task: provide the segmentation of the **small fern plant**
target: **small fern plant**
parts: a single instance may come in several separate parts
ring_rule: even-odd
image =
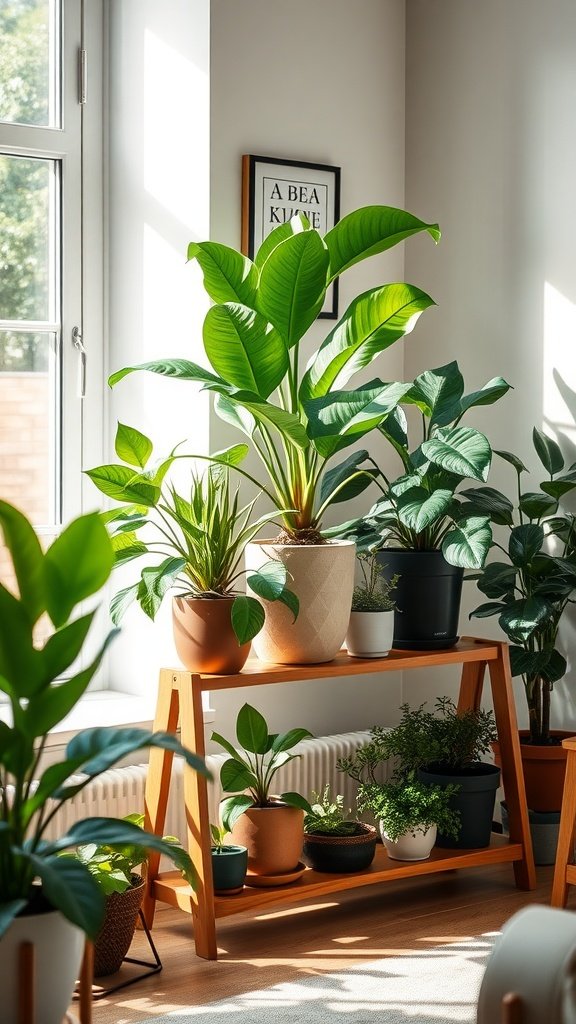
[[[395,602],[391,595],[395,589],[400,577],[395,574],[389,581],[385,576],[384,567],[377,559],[376,555],[371,552],[362,552],[357,557],[363,580],[354,589],[352,603],[352,611],[372,612],[393,611],[395,607]]]

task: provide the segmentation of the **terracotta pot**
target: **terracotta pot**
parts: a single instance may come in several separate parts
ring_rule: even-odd
[[[174,641],[178,655],[182,663],[189,671],[210,674],[233,674],[239,672],[247,660],[250,650],[250,642],[240,646],[231,625],[231,608],[234,597],[216,599],[181,597],[175,597],[172,604]]]
[[[561,811],[566,765],[567,751],[561,746],[561,741],[574,735],[574,731],[551,730],[551,736],[559,740],[558,745],[535,746],[525,742],[529,735],[529,730],[520,730],[521,742],[520,746],[528,808],[539,813]],[[493,747],[496,764],[500,765],[500,748],[498,742],[493,742]]]
[[[299,615],[294,623],[291,611],[280,602],[261,602],[266,610],[266,622],[253,643],[256,654],[263,661],[284,664],[312,664],[330,661],[336,656],[345,638],[349,622],[354,581],[355,545],[352,541],[338,541],[320,545],[288,545],[264,541],[247,545],[245,566],[250,570],[257,570],[266,562],[274,559],[282,562],[288,570],[288,588],[298,596],[300,604]]]
[[[304,840],[303,826],[304,812],[297,808],[278,803],[267,807],[253,807],[244,812],[235,824],[231,834],[234,843],[246,847],[248,851],[248,871],[262,875],[272,875],[290,872],[296,868],[300,860]]]

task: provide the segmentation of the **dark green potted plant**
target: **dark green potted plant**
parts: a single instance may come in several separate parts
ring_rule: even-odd
[[[276,796],[271,791],[272,782],[279,769],[299,755],[291,753],[294,746],[312,734],[304,728],[296,728],[281,734],[270,734],[265,718],[253,707],[246,703],[238,713],[236,724],[237,749],[219,733],[212,733],[212,740],[220,745],[230,756],[221,766],[220,779],[223,792],[233,794],[221,802],[221,818],[224,829],[231,833],[234,843],[247,847],[249,876],[247,884],[259,884],[259,876],[274,876],[295,872],[299,867],[303,838],[303,814],[309,805],[301,795],[293,792],[284,792]]]
[[[484,434],[474,428],[461,426],[462,419],[470,408],[492,404],[509,391],[509,385],[500,377],[490,380],[477,391],[465,395],[464,380],[456,361],[418,375],[402,399],[402,403],[414,406],[421,413],[416,439],[410,439],[406,415],[399,406],[377,427],[400,458],[402,474],[393,480],[380,471],[375,481],[384,494],[365,516],[328,532],[332,534],[355,539],[360,550],[382,549],[379,556],[389,574],[399,576],[395,598],[394,647],[409,649],[440,649],[452,646],[458,641],[458,621],[464,569],[480,569],[492,542],[489,514],[471,508],[458,491],[465,480],[486,481],[492,458],[491,446]]]
[[[374,826],[348,817],[353,812],[345,810],[343,796],[330,797],[330,784],[326,784],[322,793],[312,793],[313,802],[304,817],[304,834],[303,857],[308,866],[319,872],[338,873],[348,873],[366,870],[374,859],[377,834]]]
[[[215,304],[206,315],[202,338],[211,370],[184,359],[163,359],[123,369],[110,376],[112,386],[134,370],[145,370],[196,383],[215,394],[215,410],[221,418],[248,436],[253,452],[263,465],[263,484],[241,468],[237,470],[257,484],[278,510],[284,527],[279,540],[248,548],[248,568],[257,569],[271,557],[285,561],[292,577],[291,587],[300,599],[300,615],[295,625],[289,608],[274,605],[254,646],[259,656],[270,661],[292,663],[329,661],[338,653],[346,632],[353,588],[354,548],[350,541],[331,540],[328,544],[320,529],[328,506],[359,494],[371,481],[374,468],[367,452],[361,449],[328,469],[328,463],[387,418],[410,386],[376,379],[348,388],[350,380],[389,346],[412,329],[420,313],[434,302],[416,286],[398,282],[369,289],[355,298],[302,369],[301,341],[321,311],[328,286],[350,267],[418,233],[427,231],[437,242],[440,230],[404,211],[384,206],[371,206],[349,213],[323,237],[300,214],[274,230],[262,244],[252,261],[236,250],[215,242],[190,243],[188,254],[202,269],[206,291]],[[331,608],[318,629],[317,604]]]
[[[246,847],[226,843],[227,829],[211,823],[210,828],[212,843],[211,849],[212,857],[212,869],[215,895],[234,895],[241,891],[244,885],[248,864],[248,851]]]
[[[123,503],[105,516],[111,528],[116,564],[123,565],[133,559],[147,559],[137,582],[115,594],[110,608],[113,621],[118,623],[134,600],[153,621],[166,593],[175,592],[172,603],[174,637],[178,655],[185,667],[194,672],[227,674],[240,671],[249,655],[251,641],[263,625],[265,613],[261,602],[238,591],[244,573],[241,564],[247,543],[254,538],[263,525],[278,517],[275,511],[252,520],[257,498],[241,506],[238,490],[231,487],[228,467],[239,464],[247,454],[247,445],[237,445],[218,455],[218,462],[208,467],[203,476],[191,471],[189,490],[183,495],[167,477],[172,465],[184,457],[174,453],[161,461],[153,460],[152,440],[132,428],[118,424],[115,447],[121,462],[93,468],[87,474],[103,494]],[[298,600],[286,585],[287,571],[280,561],[269,560],[247,578],[251,588],[268,602],[283,601],[294,617],[298,615]]]
[[[576,488],[576,463],[566,468],[562,452],[555,441],[534,428],[533,444],[547,475],[535,491],[524,489],[523,474],[529,471],[517,456],[505,451],[495,452],[514,468],[515,476],[509,495],[493,488],[473,489],[464,492],[472,508],[483,510],[497,527],[496,556],[476,577],[478,588],[489,599],[470,613],[475,618],[495,616],[508,639],[512,675],[523,679],[530,729],[520,736],[528,805],[536,813],[558,812],[561,806],[565,769],[565,753],[561,745],[561,737],[572,735],[550,729],[550,706],[554,683],[565,675],[567,664],[559,645],[559,626],[568,607],[573,602],[576,589],[576,517],[562,507],[562,500]]]
[[[82,612],[86,601],[99,592],[109,577],[115,554],[99,513],[84,515],[70,523],[44,553],[27,517],[12,506],[0,501],[0,526],[12,560],[19,596],[0,584],[0,690],[10,705],[13,723],[0,722],[0,936],[2,943],[0,971],[3,1011],[7,1020],[17,1020],[17,959],[21,941],[30,941],[35,945],[36,981],[40,993],[38,1024],[51,1024],[62,1019],[69,1004],[86,936],[94,940],[103,922],[106,897],[84,863],[59,854],[82,844],[135,845],[169,854],[193,885],[194,875],[189,855],[129,822],[110,818],[85,818],[68,827],[63,835],[47,840],[45,830],[63,805],[119,760],[138,751],[158,747],[181,754],[192,768],[206,773],[204,761],[182,747],[173,734],[136,728],[90,728],[77,733],[67,745],[63,758],[42,771],[38,769],[48,734],[76,706],[100,665],[112,633],[81,668],[77,663],[98,608]],[[34,628],[43,615],[48,625],[48,635],[41,646],[34,642]]]
[[[382,657],[389,653],[393,642],[395,601],[392,596],[398,584],[399,576],[387,577],[384,566],[373,552],[361,552],[357,557],[357,562],[360,568],[362,578],[353,591],[351,615],[345,642],[349,655],[356,657]]]

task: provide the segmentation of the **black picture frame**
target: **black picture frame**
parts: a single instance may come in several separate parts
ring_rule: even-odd
[[[323,236],[338,222],[340,215],[340,167],[317,163],[246,154],[242,158],[242,233],[241,244],[242,252],[252,258],[263,240],[276,227],[288,220],[298,211],[303,212],[308,218],[312,227],[317,229]],[[338,319],[338,280],[334,280],[327,291],[325,303],[318,318]]]

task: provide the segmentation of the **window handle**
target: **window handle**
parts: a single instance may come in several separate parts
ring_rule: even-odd
[[[80,358],[79,363],[79,383],[78,387],[79,393],[79,397],[84,398],[86,393],[86,350],[83,343],[82,330],[76,325],[72,331],[72,342],[78,353]]]

